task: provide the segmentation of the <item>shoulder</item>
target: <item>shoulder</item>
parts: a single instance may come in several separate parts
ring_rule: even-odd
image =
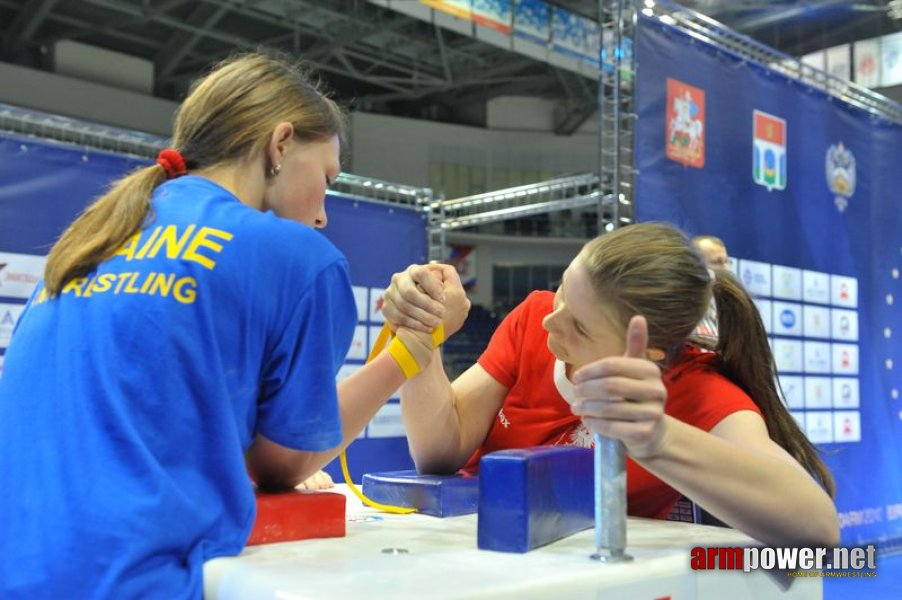
[[[532,317],[543,317],[553,311],[554,293],[549,291],[532,291],[511,313],[511,315],[517,314]]]
[[[706,351],[688,344],[683,350],[676,362],[664,375],[664,382],[668,392],[667,412],[681,420],[708,430],[728,415],[744,409],[760,414],[760,410],[750,396],[739,386],[728,378],[722,370],[720,357],[716,353]]]
[[[682,350],[672,366],[665,372],[664,377],[665,384],[670,388],[678,389],[703,386],[707,388],[714,388],[733,391],[745,395],[744,391],[727,377],[722,370],[722,361],[717,353],[705,350],[688,343]]]
[[[517,331],[521,334],[529,334],[540,328],[543,318],[552,311],[554,294],[547,291],[535,291],[530,294],[508,314],[504,318],[498,331]]]
[[[166,182],[154,192],[155,209],[164,211],[172,220],[190,223],[201,223],[208,227],[221,230],[224,236],[228,234],[229,245],[236,248],[244,258],[256,258],[280,266],[289,266],[298,261],[315,269],[333,262],[344,261],[344,256],[329,239],[313,228],[278,216],[271,212],[264,212],[243,203],[228,190],[203,177],[189,176]]]
[[[311,260],[323,265],[344,259],[344,255],[325,235],[313,228],[293,221],[281,218],[270,212],[263,213],[251,209],[251,213],[245,218],[241,226],[243,231],[248,233],[260,250],[277,260],[289,263],[301,256],[306,262]]]

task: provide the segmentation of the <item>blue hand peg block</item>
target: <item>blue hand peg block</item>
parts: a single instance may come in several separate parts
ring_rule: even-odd
[[[414,508],[420,513],[440,517],[448,517],[475,513],[477,509],[478,489],[478,478],[473,476],[453,475],[421,475],[413,470],[396,471],[365,474],[363,478],[363,493],[374,501],[391,505]]]
[[[591,449],[559,446],[497,451],[482,457],[479,470],[478,543],[480,549],[523,553],[594,526],[593,455]]]

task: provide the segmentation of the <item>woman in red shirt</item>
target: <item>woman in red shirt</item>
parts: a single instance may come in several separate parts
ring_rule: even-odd
[[[567,268],[557,292],[534,292],[503,320],[479,361],[451,384],[437,354],[429,366],[402,387],[402,413],[415,463],[420,472],[443,473],[476,468],[481,455],[496,450],[537,445],[591,445],[594,432],[623,442],[628,454],[628,502],[630,515],[663,518],[682,493],[726,523],[772,545],[832,545],[838,543],[839,532],[831,474],[783,404],[775,385],[776,370],[764,328],[752,299],[727,271],[709,272],[683,233],[666,224],[647,223],[629,226],[591,240]],[[447,336],[459,329],[470,307],[453,266],[413,266],[395,277],[385,295],[384,312],[390,323],[428,330],[443,320]],[[706,349],[688,338],[705,313],[712,292],[717,305],[720,337],[716,348]]]

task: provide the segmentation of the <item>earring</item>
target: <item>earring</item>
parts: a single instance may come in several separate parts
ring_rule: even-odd
[[[281,164],[277,164],[272,167],[269,171],[269,175],[272,177],[276,177],[280,172],[281,168]]]

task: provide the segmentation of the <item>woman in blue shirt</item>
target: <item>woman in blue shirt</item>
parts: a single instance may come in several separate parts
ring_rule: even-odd
[[[177,114],[171,149],[161,152],[157,162],[121,178],[68,227],[49,254],[45,277],[26,307],[7,353],[0,389],[0,471],[5,479],[0,511],[0,598],[198,598],[202,592],[202,563],[214,557],[239,553],[250,531],[256,506],[248,474],[263,488],[289,488],[311,476],[351,441],[406,377],[390,352],[382,355],[335,388],[335,375],[346,354],[357,318],[346,259],[316,228],[326,227],[325,190],[340,172],[339,154],[344,118],[339,108],[289,63],[259,54],[246,54],[226,61],[194,85]],[[401,328],[397,334],[412,360],[425,367],[432,355],[432,337]]]

